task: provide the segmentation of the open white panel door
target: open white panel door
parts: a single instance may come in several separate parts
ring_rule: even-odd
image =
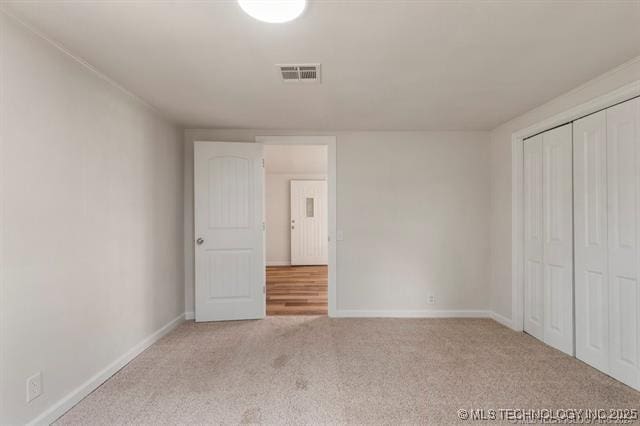
[[[194,142],[194,201],[195,243],[195,321],[236,320],[265,318],[265,300],[264,287],[265,279],[263,195],[264,191],[263,146],[257,143],[201,142]]]
[[[573,218],[572,125],[568,124],[543,133],[543,225],[544,301],[544,342],[570,355],[574,354],[573,304]]]
[[[290,181],[291,188],[291,265],[328,265],[328,212],[327,181],[321,180],[294,180]]]

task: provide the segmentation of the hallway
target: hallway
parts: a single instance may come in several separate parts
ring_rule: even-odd
[[[267,306],[267,315],[327,315],[327,286],[328,268],[324,265],[317,266],[275,266],[266,268]]]

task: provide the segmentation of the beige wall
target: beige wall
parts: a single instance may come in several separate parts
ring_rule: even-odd
[[[0,424],[22,424],[32,420],[184,311],[183,228],[183,153],[181,132],[140,102],[0,13],[0,51],[2,55],[1,101],[2,237],[1,276],[3,300],[0,310],[2,330],[2,406]],[[25,400],[26,378],[39,371],[43,374],[43,395],[27,404]]]
[[[511,291],[511,211],[512,206],[511,187],[511,134],[554,115],[586,102],[598,96],[606,94],[626,84],[640,79],[640,58],[637,58],[537,108],[498,127],[491,132],[491,277],[492,311],[511,319],[512,302]]]
[[[489,211],[490,205],[489,136],[487,132],[333,132],[337,137],[337,227],[344,232],[344,239],[337,244],[337,307],[339,311],[359,311],[365,314],[380,311],[406,312],[419,310],[486,310],[489,306]],[[192,142],[197,140],[253,142],[255,135],[294,134],[320,135],[324,132],[304,131],[277,132],[272,130],[186,130],[185,135],[185,276],[186,311],[193,311],[193,180]],[[435,305],[427,305],[428,294],[434,294],[438,300]]]

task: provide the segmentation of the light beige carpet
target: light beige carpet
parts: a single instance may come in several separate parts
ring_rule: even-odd
[[[250,423],[288,424],[346,423],[373,424],[450,424],[459,422],[457,409],[548,408],[640,408],[640,394],[577,360],[561,353],[522,333],[516,333],[490,320],[478,319],[330,319],[326,317],[269,317],[265,320],[221,323],[185,323],[147,350],[61,418],[58,424],[227,424]]]

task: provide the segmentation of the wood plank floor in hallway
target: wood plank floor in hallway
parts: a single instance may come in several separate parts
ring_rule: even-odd
[[[327,281],[328,273],[327,266],[279,266],[277,267],[267,267],[266,273],[267,299],[267,315],[327,315]]]

